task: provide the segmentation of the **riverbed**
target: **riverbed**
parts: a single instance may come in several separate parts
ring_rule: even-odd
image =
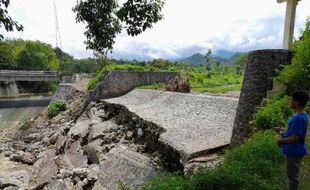
[[[51,100],[52,96],[25,96],[27,97],[5,98],[0,98],[0,130],[6,128],[13,127],[26,120],[34,117],[39,113],[45,110],[49,104]]]

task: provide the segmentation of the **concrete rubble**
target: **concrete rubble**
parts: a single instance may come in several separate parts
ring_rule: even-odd
[[[164,172],[195,172],[199,163],[208,162],[210,167],[216,163],[217,157],[204,157],[195,161],[191,159],[211,150],[227,145],[227,138],[231,133],[232,126],[228,125],[235,109],[237,99],[229,99],[225,98],[217,99],[210,97],[195,95],[165,94],[166,98],[161,97],[162,93],[136,90],[121,98],[92,102],[81,116],[77,115],[76,118],[68,117],[69,112],[52,120],[25,130],[18,130],[11,137],[11,141],[0,141],[0,158],[6,159],[10,162],[18,164],[24,169],[10,169],[4,175],[0,175],[0,189],[38,189],[51,190],[94,189],[118,190],[124,187],[138,189],[145,183]],[[215,103],[221,104],[223,108],[213,108]],[[199,111],[188,105],[198,106]],[[217,112],[218,116],[212,115],[211,112]],[[27,142],[31,136],[31,144]],[[145,96],[139,97],[144,92]],[[216,127],[215,122],[220,122]],[[207,137],[203,142],[203,137]]]

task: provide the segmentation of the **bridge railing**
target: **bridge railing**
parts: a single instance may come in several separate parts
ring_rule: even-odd
[[[38,75],[47,75],[60,76],[63,75],[59,72],[55,71],[29,71],[13,70],[0,70],[0,75],[3,76],[21,76]]]

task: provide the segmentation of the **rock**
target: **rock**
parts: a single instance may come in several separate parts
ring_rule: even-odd
[[[102,149],[101,145],[102,141],[101,139],[98,139],[90,143],[86,146],[86,151],[89,162],[93,164],[99,164],[100,162],[100,154],[102,153]]]
[[[59,174],[56,176],[60,179],[65,179],[70,177],[74,174],[73,173],[71,170],[65,169],[60,169]]]
[[[31,152],[33,154],[39,154],[41,152],[42,148],[44,148],[43,144],[40,142],[33,142],[35,143],[28,144],[27,148],[26,148],[25,152]]]
[[[212,154],[207,156],[195,158],[186,163],[184,168],[184,172],[186,175],[190,175],[198,173],[204,169],[204,168],[208,168],[213,169],[217,167],[223,160],[223,157],[216,154]]]
[[[55,161],[54,160],[55,154],[55,150],[53,149],[51,149],[44,152],[39,156],[39,160],[34,164],[35,168],[37,168],[36,172],[34,174],[31,178],[30,183],[30,188],[28,189],[40,189],[45,185],[52,180],[53,176],[55,176],[58,170],[58,167]]]
[[[104,111],[106,110],[101,109],[97,111],[96,110],[95,115],[101,118],[106,118],[108,114]]]
[[[126,135],[126,139],[132,139],[134,134],[134,132],[132,131],[127,131]]]
[[[4,187],[10,187],[12,189],[14,187],[17,187],[21,189],[24,188],[26,188],[28,185],[30,177],[30,172],[29,172],[25,170],[20,170],[8,174],[4,177],[0,177],[0,189],[3,189]],[[12,187],[9,186],[14,186]]]
[[[32,154],[28,152],[19,151],[15,154],[11,154],[10,159],[11,161],[24,163],[25,164],[31,165],[36,161],[36,157]]]
[[[23,163],[30,165],[34,164],[35,160],[36,162],[36,157],[32,154],[28,152],[26,152],[23,157],[22,162]]]
[[[14,186],[10,186],[3,189],[4,190],[19,190],[19,188]]]
[[[74,187],[73,186],[68,184],[69,183],[66,183],[62,180],[54,180],[52,181],[42,189],[45,190],[73,190]]]
[[[42,139],[42,135],[38,133],[33,133],[29,134],[24,137],[23,138],[24,142],[26,143],[30,143],[34,142],[39,141]]]
[[[10,156],[10,160],[16,162],[21,162],[22,161],[24,152],[20,151],[16,152],[18,153],[12,154]]]
[[[65,153],[60,155],[55,158],[56,163],[62,168],[71,169],[75,168],[79,168],[86,167],[87,165],[87,158],[84,154],[83,156],[83,151],[80,145],[80,142],[78,141],[71,143],[65,151]]]
[[[5,151],[4,154],[5,157],[10,157],[13,153],[14,152],[7,150],[9,151]]]
[[[94,125],[99,124],[102,122],[102,119],[98,117],[91,117],[90,120],[90,126]]]
[[[98,175],[98,179],[93,188],[95,190],[100,190],[104,189],[113,190],[119,190],[119,181],[129,186],[130,188],[137,189],[145,182],[153,178],[159,174],[157,170],[150,164],[151,160],[147,157],[138,153],[122,148],[115,148],[105,155],[105,158],[100,165],[97,175]]]
[[[90,142],[98,138],[103,137],[103,135],[104,133],[117,128],[118,126],[114,122],[110,121],[104,121],[106,122],[99,123],[92,126],[91,125],[91,129],[88,137],[88,142]]]
[[[88,178],[86,177],[90,174],[88,173],[91,173],[91,170],[86,168],[77,168],[73,170],[73,175],[74,177],[83,178]]]
[[[85,138],[89,132],[89,130],[90,120],[81,120],[83,121],[79,121],[73,126],[75,127],[72,127],[68,133],[69,138],[70,137],[74,137],[72,138],[78,137]]]
[[[64,152],[65,145],[66,141],[66,139],[63,135],[59,134],[57,137],[56,143],[55,146],[56,154],[60,154]]]
[[[143,130],[140,128],[138,128],[137,134],[140,139],[144,134]]]
[[[19,150],[24,151],[26,149],[27,145],[28,144],[26,144],[22,141],[18,141],[13,143],[13,147],[15,150]]]

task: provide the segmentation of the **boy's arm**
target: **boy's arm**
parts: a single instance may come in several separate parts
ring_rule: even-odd
[[[279,138],[277,141],[277,143],[279,146],[285,144],[290,144],[298,141],[299,140],[299,136],[297,135],[292,135],[292,136],[285,138]]]

